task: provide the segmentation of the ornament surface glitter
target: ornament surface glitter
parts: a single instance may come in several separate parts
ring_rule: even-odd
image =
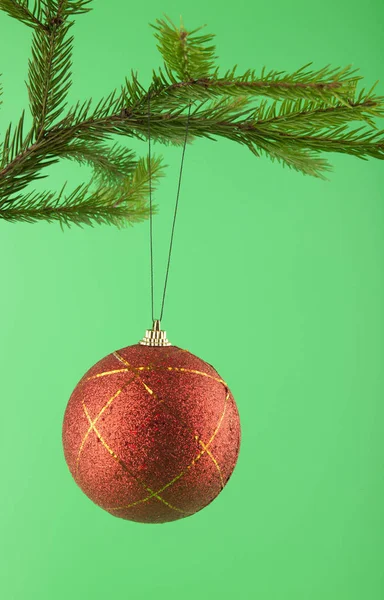
[[[191,353],[176,346],[154,347],[137,344],[119,350],[107,356],[94,365],[82,378],[72,393],[65,412],[63,427],[63,442],[65,458],[71,473],[78,485],[92,501],[116,517],[146,523],[160,523],[176,520],[193,514],[208,505],[222,490],[233,472],[238,456],[241,436],[238,410],[228,386],[212,366]]]

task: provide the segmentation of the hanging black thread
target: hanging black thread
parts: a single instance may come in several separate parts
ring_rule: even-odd
[[[177,192],[173,219],[170,242],[165,279],[159,321],[161,321],[164,312],[164,308],[167,285],[168,281],[173,242],[175,226],[179,203],[179,199],[186,146],[188,136],[191,108],[191,101],[189,104],[187,120],[180,168]],[[155,321],[154,312],[154,264],[153,241],[152,199],[151,163],[151,145],[150,122],[150,91],[148,94],[148,158],[149,162],[148,166],[149,176],[149,182],[150,228],[150,273],[151,295],[151,305],[152,321]]]
[[[149,184],[149,192],[150,214],[149,220],[150,224],[150,274],[151,296],[151,303],[152,323],[154,320],[154,282],[153,273],[154,269],[153,252],[153,231],[152,208],[152,197],[151,174],[151,148],[150,125],[150,92],[148,92],[148,162]]]

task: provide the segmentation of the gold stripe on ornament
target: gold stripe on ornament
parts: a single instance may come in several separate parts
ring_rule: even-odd
[[[132,377],[129,381],[124,384],[106,403],[99,412],[93,422],[93,426],[96,423],[105,411],[120,394],[130,383],[134,381],[135,377]],[[84,447],[86,441],[89,435],[92,430],[92,424],[91,424],[83,438],[79,449],[76,461],[76,477],[78,474],[80,457]]]
[[[116,352],[112,353],[122,362],[127,366],[127,370],[134,372],[136,377],[150,395],[152,396],[161,403],[164,400],[159,399],[159,398],[155,392],[144,382],[140,376],[136,371],[145,369],[147,367],[135,367],[129,363],[122,357]]]
[[[168,370],[177,370],[183,372],[188,372],[196,374],[204,375],[208,377],[213,378],[213,377],[206,373],[199,371],[177,367],[164,367]],[[224,487],[224,483],[220,466],[211,451],[207,450],[207,454],[209,455],[213,462],[219,474],[222,487]],[[156,398],[160,403],[164,403],[164,406],[169,408],[163,399],[160,400],[151,388],[148,387],[137,373],[137,377],[142,384],[148,392]],[[188,429],[195,435],[195,438],[202,447],[206,447],[205,446],[204,442],[190,429],[186,423],[182,422],[182,420],[171,412],[172,416]],[[114,355],[130,369],[135,371],[139,369],[139,368],[133,366],[116,351]],[[225,383],[222,379],[214,378],[215,380],[224,384],[227,390],[228,389]],[[140,367],[142,369],[153,370],[149,367]]]
[[[127,372],[131,370],[127,368],[123,368],[121,369],[117,369],[109,371],[102,372],[92,376],[88,377],[85,381],[87,381],[101,377],[123,372]]]
[[[142,379],[139,374],[136,373],[137,378],[147,391],[151,395],[160,403],[164,403],[164,406],[168,407],[164,400],[159,398],[155,393]],[[219,474],[222,487],[223,489],[224,485],[221,469],[216,459],[208,449],[207,453],[212,460]],[[139,369],[133,366],[116,351],[113,354],[129,369],[135,372]],[[188,372],[192,373],[203,374],[208,377],[213,377],[208,374],[203,372],[181,368],[166,367],[167,370],[178,370],[184,372]],[[181,423],[185,427],[191,431],[200,445],[205,446],[204,442],[188,427],[188,425],[182,422],[179,417],[171,413],[173,417]],[[217,382],[218,381],[222,383],[227,387],[224,381],[220,379],[214,378]],[[142,367],[143,370],[146,367]]]
[[[189,373],[196,374],[210,378],[218,382],[224,384],[222,385],[227,386],[226,382],[220,378],[217,378],[207,373],[197,370],[189,369],[181,367],[171,367],[169,366],[165,368],[170,371],[184,372]]]
[[[85,414],[90,424],[90,428],[94,431],[104,447],[105,447],[112,457],[119,462],[120,462],[119,458],[116,454],[109,446],[95,426],[94,422],[91,418],[87,408],[84,402],[85,401],[82,401]]]
[[[99,413],[94,421],[92,421],[86,433],[83,438],[80,446],[79,449],[76,461],[76,477],[78,474],[80,457],[84,446],[87,439],[94,426],[100,417],[103,411],[107,410],[106,409],[122,391],[120,388],[108,401],[107,403]]]
[[[215,377],[205,372],[197,370],[180,367],[165,366],[151,367],[145,367],[145,366],[141,369],[149,371],[160,371],[164,370],[195,374],[206,377],[223,384],[226,388],[227,386],[225,381],[220,378]]]
[[[216,459],[209,449],[207,447],[202,441],[203,440],[199,440],[199,443],[207,453],[210,457],[215,465],[220,477],[222,489],[224,488],[224,482],[221,469]]]
[[[144,366],[134,367],[127,361],[116,351],[112,354],[129,369],[134,370],[158,371],[164,370],[189,373],[200,375],[214,380],[222,384],[226,387],[228,387],[225,381],[220,378],[215,377],[205,372],[197,370],[180,367],[162,366]]]
[[[140,382],[149,394],[153,396],[158,400],[158,398],[154,391],[150,388],[145,383],[139,376],[140,375],[136,375]]]
[[[185,515],[190,514],[172,505],[161,497],[158,492],[154,492],[152,489],[147,486],[131,473],[127,467],[124,461],[120,459],[117,455],[104,439],[96,427],[92,420],[87,408],[83,400],[82,402],[84,411],[87,418],[90,424],[91,429],[93,430],[102,444],[113,458],[141,485],[148,491],[152,493],[150,497],[154,497],[163,503],[170,508]]]
[[[217,425],[209,441],[205,444],[203,449],[182,472],[156,492],[151,493],[149,496],[133,503],[128,505],[116,507],[111,507],[106,510],[113,511],[122,510],[130,508],[136,505],[147,501],[158,494],[162,493],[166,489],[172,485],[183,476],[186,474],[189,469],[193,467],[196,462],[206,453],[208,454],[208,448],[212,443],[216,436],[220,428],[226,412],[229,396],[230,394],[228,390],[226,394],[225,401],[223,411],[220,417]]]

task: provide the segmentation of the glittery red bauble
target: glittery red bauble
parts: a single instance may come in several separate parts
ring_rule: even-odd
[[[71,395],[64,417],[63,430],[63,442],[66,461],[77,484],[92,501],[115,516],[139,522],[158,523],[176,520],[193,514],[209,504],[221,491],[231,475],[237,460],[240,441],[240,423],[236,404],[228,387],[213,367],[191,353],[176,346],[153,347],[136,344],[112,353],[95,364],[82,378]]]

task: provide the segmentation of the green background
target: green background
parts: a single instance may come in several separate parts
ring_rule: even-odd
[[[193,517],[157,527],[115,519],[91,503],[73,482],[64,461],[61,444],[61,425],[66,403],[77,381],[92,364],[116,348],[136,343],[150,324],[148,242],[148,222],[121,231],[108,226],[60,231],[59,224],[0,224],[1,280],[1,425],[0,596],[6,600],[127,598],[309,600],[378,600],[384,597],[382,557],[384,550],[383,504],[384,274],[383,163],[330,154],[335,169],[328,182],[301,176],[226,140],[201,140],[188,147],[163,326],[172,342],[211,362],[229,383],[240,409],[243,437],[240,458],[231,481],[214,503]],[[369,88],[383,73],[384,6],[380,0],[323,0],[321,5],[300,0],[265,3],[246,0],[227,7],[221,2],[105,2],[95,0],[93,13],[79,18],[75,29],[74,81],[70,99],[98,98],[120,84],[133,67],[147,85],[152,68],[161,63],[148,22],[165,13],[177,20],[181,12],[188,28],[205,23],[216,35],[221,67],[295,69],[312,60],[317,69],[327,64],[359,67]],[[31,31],[2,13],[0,17],[0,68],[5,89],[1,129],[28,103],[25,85]],[[155,221],[157,302],[159,306],[181,150],[155,145],[169,166],[155,199],[161,210]],[[89,177],[89,170],[66,163],[50,168],[50,177],[36,187],[57,189],[66,178],[72,186]],[[132,146],[144,155],[147,145],[135,141]]]

